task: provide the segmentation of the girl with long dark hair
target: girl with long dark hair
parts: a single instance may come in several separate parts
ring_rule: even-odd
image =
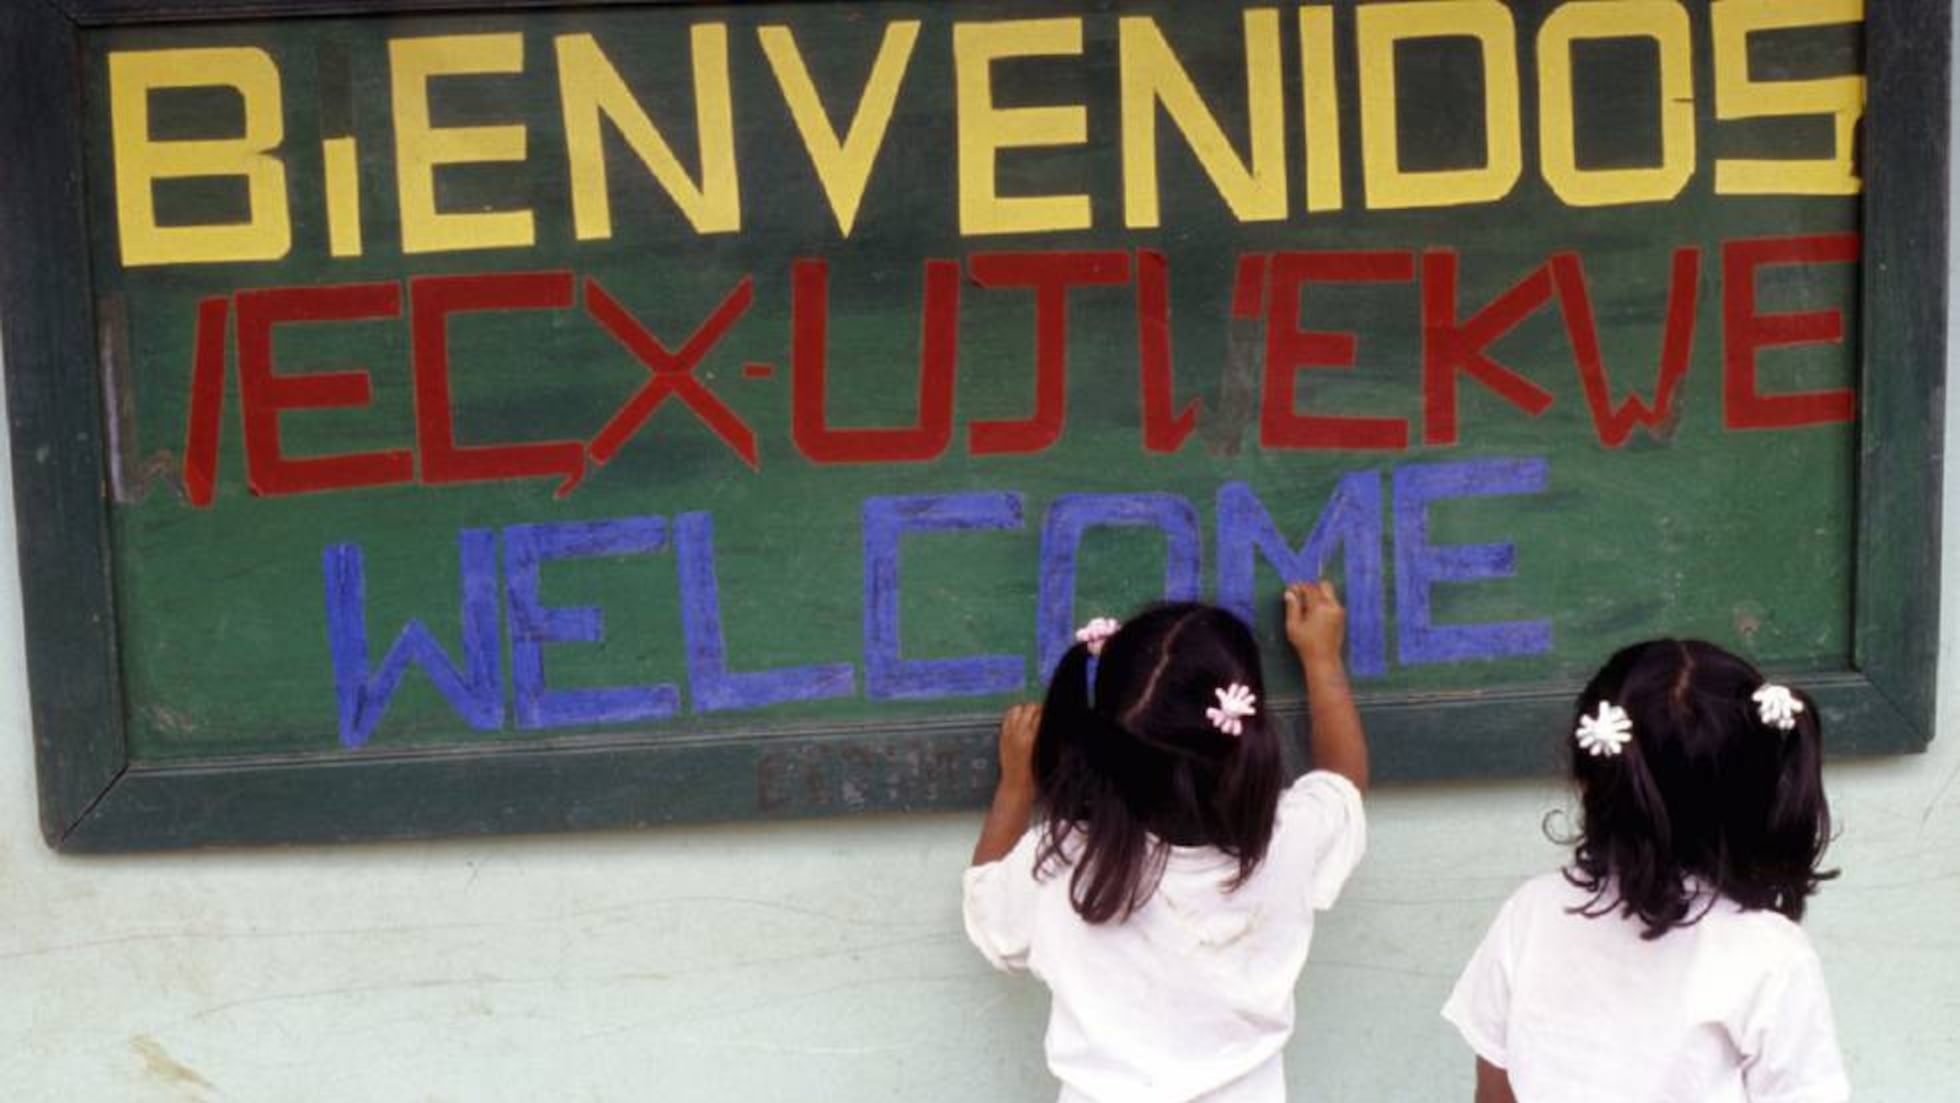
[[[999,969],[1034,972],[1053,996],[1046,1050],[1064,1101],[1270,1103],[1286,1097],[1280,1053],[1294,1026],[1294,988],[1307,956],[1316,911],[1329,908],[1364,850],[1367,752],[1341,659],[1346,616],[1330,584],[1292,584],[1284,595],[1287,634],[1306,675],[1313,770],[1287,785],[1278,725],[1270,716],[1256,642],[1246,625],[1228,611],[1191,602],[1153,606],[1122,625],[1094,621],[1057,665],[1043,706],[1019,705],[1003,719],[1000,743],[1002,777],[965,881],[964,914],[970,940]]]
[[[1800,691],[1767,680],[1751,664],[1712,643],[1658,639],[1622,649],[1594,676],[1577,701],[1569,743],[1570,768],[1582,809],[1570,865],[1528,882],[1506,902],[1443,1011],[1477,1055],[1477,1103],[1761,1103],[1837,1103],[1850,1097],[1819,964],[1799,923],[1818,884],[1835,873],[1819,869],[1831,826],[1821,775],[1821,729],[1816,703]]]

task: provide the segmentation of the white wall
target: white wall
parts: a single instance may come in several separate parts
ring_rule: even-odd
[[[995,1103],[1053,1098],[1038,1052],[1046,1005],[1038,986],[989,974],[959,934],[956,890],[978,817],[902,817],[551,838],[97,859],[58,859],[38,840],[11,511],[0,507],[0,1089],[8,1100],[404,1100],[914,1101]],[[1543,784],[1391,788],[1372,797],[1372,857],[1321,930],[1302,990],[1301,1028],[1288,1057],[1296,1098],[1366,1103],[1466,1098],[1470,1059],[1435,1017],[1449,984],[1501,897],[1520,879],[1558,861],[1538,824],[1561,794]],[[1808,925],[1825,961],[1854,1082],[1865,1101],[1953,1099],[1960,1079],[1960,631],[1960,462],[1947,464],[1941,732],[1929,755],[1834,765],[1828,781],[1844,834],[1832,852],[1846,874],[1822,893]],[[1948,393],[1949,456],[1960,453],[1960,398]]]

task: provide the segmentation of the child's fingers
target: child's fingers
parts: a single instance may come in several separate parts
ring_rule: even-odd
[[[1284,596],[1289,612],[1303,615],[1322,604],[1332,604],[1338,608],[1339,602],[1332,584],[1324,581],[1290,583],[1285,591]]]
[[[1022,704],[1009,709],[1003,716],[999,740],[1000,759],[1004,770],[1017,771],[1024,769],[1031,760],[1039,724],[1040,705]]]
[[[1040,704],[1023,703],[1010,708],[1004,716],[1002,724],[1003,733],[1016,736],[1025,736],[1030,733],[1038,726],[1041,710]]]

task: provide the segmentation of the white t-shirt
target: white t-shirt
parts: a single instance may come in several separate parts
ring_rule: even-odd
[[[1294,1025],[1294,989],[1308,953],[1316,910],[1330,907],[1365,848],[1365,824],[1359,792],[1344,777],[1319,770],[1302,776],[1282,795],[1267,856],[1244,886],[1227,892],[1237,861],[1212,848],[1173,847],[1156,892],[1129,918],[1090,926],[1072,909],[1067,868],[1032,875],[1041,829],[1030,830],[1006,858],[965,872],[964,912],[967,935],[990,963],[1008,972],[1030,971],[1051,988],[1053,1005],[1045,1045],[1050,1069],[1062,1082],[1062,1103],[1275,1103],[1286,1097],[1280,1053]]]
[[[1774,911],[1747,911],[1722,899],[1697,922],[1650,941],[1641,939],[1642,923],[1614,912],[1592,919],[1569,911],[1591,899],[1557,872],[1531,879],[1508,899],[1442,1011],[1480,1058],[1506,1069],[1518,1103],[1839,1103],[1850,1098],[1818,958],[1800,927]]]

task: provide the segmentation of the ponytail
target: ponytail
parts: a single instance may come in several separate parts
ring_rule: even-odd
[[[1764,723],[1763,736],[1779,740],[1779,764],[1767,822],[1762,866],[1769,882],[1776,887],[1776,899],[1767,905],[1794,921],[1801,920],[1808,898],[1823,881],[1838,876],[1835,870],[1819,870],[1819,864],[1830,839],[1830,814],[1822,783],[1822,735],[1817,706],[1808,694],[1793,690],[1804,708],[1794,716],[1795,726],[1787,732]]]
[[[1092,710],[1088,677],[1090,658],[1086,644],[1076,643],[1065,652],[1052,673],[1044,703],[1035,749],[1035,773],[1038,782],[1056,777],[1065,754],[1082,754],[1081,742],[1086,733]]]
[[[1683,874],[1674,843],[1676,826],[1649,760],[1647,742],[1636,738],[1620,754],[1603,757],[1580,755],[1574,762],[1584,778],[1585,829],[1576,847],[1574,867],[1566,871],[1567,880],[1594,896],[1579,912],[1594,918],[1617,910],[1641,918],[1648,939],[1687,921],[1691,898],[1681,888]]]
[[[1091,924],[1129,916],[1154,889],[1166,855],[1160,843],[1153,852],[1147,827],[1123,798],[1121,782],[1125,774],[1137,770],[1136,749],[1119,723],[1093,706],[1089,682],[1090,656],[1086,644],[1078,643],[1065,652],[1052,674],[1037,736],[1035,760],[1037,791],[1048,812],[1036,863],[1037,871],[1055,865],[1071,866],[1070,893],[1075,910]],[[1067,854],[1068,841],[1079,831],[1083,837],[1079,856]]]

